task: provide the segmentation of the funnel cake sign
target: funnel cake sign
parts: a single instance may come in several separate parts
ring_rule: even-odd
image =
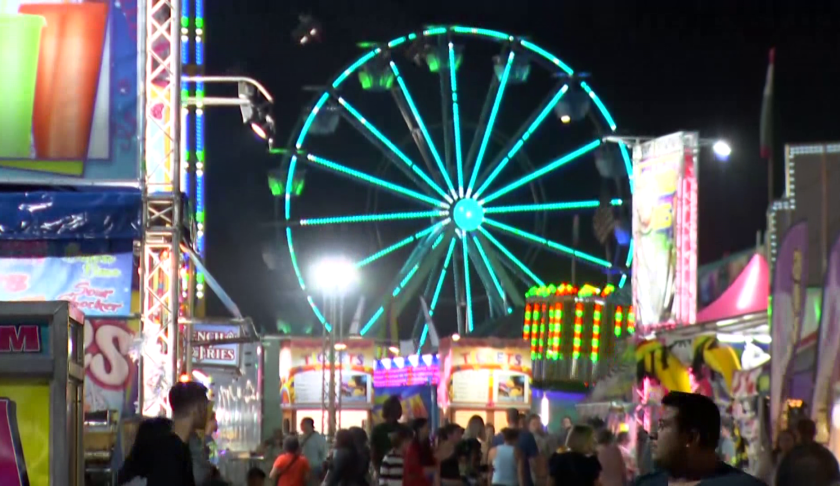
[[[97,255],[66,257],[20,258],[0,258],[0,301],[44,301],[61,300],[71,302],[88,317],[111,316],[130,316],[131,290],[131,282],[133,263],[133,255],[128,252],[109,255]]]
[[[136,179],[138,170],[138,98],[137,0],[74,1],[12,0],[0,3],[0,57],[3,61],[3,76],[0,88],[0,176],[3,180],[49,182],[58,178],[123,181]]]

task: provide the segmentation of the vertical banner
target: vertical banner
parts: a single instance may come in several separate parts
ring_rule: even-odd
[[[634,181],[636,187],[633,198],[633,235],[634,239],[633,272],[633,295],[637,324],[645,332],[664,325],[692,324],[696,316],[696,283],[697,199],[696,158],[698,139],[695,133],[678,132],[633,147]]]
[[[771,423],[774,436],[778,433],[778,424],[781,417],[782,403],[787,392],[787,384],[792,367],[795,350],[801,336],[801,331],[804,314],[807,278],[808,228],[807,220],[791,226],[785,235],[779,250],[775,264],[772,288],[772,323],[771,334],[772,338],[771,355]]]
[[[811,409],[811,417],[819,424],[828,424],[827,415],[832,397],[831,388],[837,375],[838,366],[836,357],[840,354],[840,234],[830,252],[824,281],[821,318],[819,325],[819,344],[816,377]]]

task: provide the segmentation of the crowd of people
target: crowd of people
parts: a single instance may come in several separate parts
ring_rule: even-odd
[[[600,421],[574,425],[570,417],[564,417],[559,434],[548,434],[538,415],[524,416],[515,408],[506,412],[506,427],[499,431],[476,415],[469,420],[466,429],[450,422],[433,431],[428,419],[419,418],[407,423],[401,422],[402,408],[398,397],[390,397],[383,406],[383,422],[374,427],[370,436],[359,426],[337,431],[331,449],[310,418],[302,419],[299,434],[277,434],[260,448],[270,459],[270,468],[252,468],[247,474],[247,486],[481,486],[835,486],[840,486],[840,468],[832,453],[815,441],[816,427],[811,420],[799,420],[794,431],[782,431],[772,455],[751,475],[727,463],[719,409],[711,399],[698,394],[671,392],[663,398],[661,414],[652,436],[640,431],[633,452],[627,432],[615,435]],[[168,395],[173,419],[158,418],[145,420],[139,428],[131,450],[119,472],[117,484],[133,486],[227,486],[216,467],[209,461],[210,442],[207,438],[214,427],[205,386],[192,382],[175,384]],[[204,431],[204,439],[195,431]]]

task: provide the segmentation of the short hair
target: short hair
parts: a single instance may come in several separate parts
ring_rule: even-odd
[[[618,434],[616,438],[616,442],[620,444],[625,443],[630,441],[630,436],[629,432],[625,431],[623,431]],[[645,429],[640,429],[643,430]]]
[[[300,443],[296,435],[290,435],[285,438],[283,442],[283,448],[284,452],[290,453],[292,454],[297,453],[300,448]]]
[[[453,423],[449,423],[438,429],[438,437],[443,440],[446,440],[453,436],[456,433],[464,430],[460,425]]]
[[[192,407],[199,404],[208,403],[207,393],[208,391],[206,387],[200,383],[189,381],[191,382],[179,382],[172,386],[168,395],[170,407],[172,411],[173,417],[180,417],[188,413]]]
[[[421,429],[425,426],[427,425],[428,421],[426,418],[415,418],[411,423],[411,428],[415,434]]]
[[[315,428],[314,427],[315,423],[314,424],[314,419],[310,417],[305,417],[301,420],[301,424],[305,423],[309,423],[311,427]]]
[[[680,432],[688,433],[692,432],[697,434],[699,445],[704,448],[712,450],[716,449],[720,439],[721,421],[720,412],[717,405],[709,398],[700,394],[680,392],[669,392],[661,401],[662,405],[677,409],[676,423]]]
[[[528,421],[539,420],[541,424],[542,423],[542,419],[540,415],[535,413],[532,413],[528,415]]]
[[[515,424],[519,421],[520,415],[520,413],[518,409],[514,408],[508,408],[506,411],[506,418],[509,424]]]
[[[399,425],[395,431],[390,434],[391,444],[394,449],[398,448],[404,443],[410,441],[413,437],[413,431],[408,427],[403,425]]]
[[[594,433],[594,429],[587,425],[574,425],[567,435],[565,444],[567,448],[573,452],[584,453],[590,452],[588,449],[591,445]]]
[[[258,479],[265,480],[267,476],[264,471],[257,467],[253,467],[248,470],[246,477],[248,481],[254,479]]]
[[[813,441],[817,434],[816,423],[810,419],[804,418],[799,420],[796,425],[796,431],[800,438],[809,441]]]
[[[503,428],[501,432],[504,442],[515,442],[518,438],[520,434],[518,429],[511,428]]]
[[[355,448],[354,443],[353,435],[349,430],[345,429],[341,429],[336,432],[335,439],[335,447],[338,448],[349,448],[347,449]]]
[[[386,421],[391,420],[398,420],[402,414],[402,406],[400,401],[400,397],[396,395],[390,395],[383,404],[382,411],[382,416]]]

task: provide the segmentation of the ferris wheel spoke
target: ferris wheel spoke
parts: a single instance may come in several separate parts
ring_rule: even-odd
[[[541,177],[588,153],[594,150],[602,144],[601,140],[597,139],[572,152],[554,160],[542,168],[515,181],[492,193],[481,200],[483,205],[502,196]]]
[[[489,188],[490,184],[494,181],[506,166],[524,146],[527,141],[549,115],[560,100],[565,95],[568,90],[568,86],[561,82],[557,88],[546,98],[542,102],[539,106],[519,129],[516,133],[514,139],[496,158],[493,163],[487,167],[488,174],[482,176],[477,180],[482,181],[475,193],[476,199]]]
[[[449,205],[443,201],[437,200],[416,191],[406,188],[402,186],[368,174],[316,155],[312,154],[307,154],[305,159],[314,166],[328,169],[341,175],[359,180],[369,184],[372,184],[400,195],[409,197],[423,202],[435,207],[445,208]]]
[[[493,245],[482,233],[476,235],[481,243],[482,248],[507,297],[508,302],[514,306],[524,306],[524,300],[517,286],[508,271],[509,266],[508,262],[502,259]],[[533,284],[526,275],[525,282],[529,286]],[[512,271],[522,274],[521,270],[517,268],[512,268]]]
[[[447,252],[440,273],[429,307],[429,317],[433,316],[442,290],[447,273],[455,248],[457,241],[455,237],[451,237]],[[428,335],[428,322],[425,322],[423,328],[419,341],[418,350],[422,349]]]
[[[402,96],[406,103],[423,138],[413,137],[421,153],[428,151],[432,156],[453,198],[457,194],[447,170],[438,150],[432,139],[409,90],[395,63],[390,60],[390,65],[391,69],[394,74]],[[409,117],[405,116],[409,128],[415,136],[415,131],[413,126]],[[401,112],[404,108],[400,106]]]
[[[519,259],[490,233],[485,228],[481,227],[479,229],[484,237],[488,239],[504,256],[526,275],[531,278],[533,282],[540,286],[544,286],[545,285],[544,281],[537,276],[532,270]]]
[[[463,157],[461,143],[461,137],[460,116],[458,95],[457,82],[457,68],[454,44],[450,41],[448,44],[448,64],[450,76],[450,86],[452,106],[452,116],[454,139],[454,145],[459,197],[464,197],[464,176]]]
[[[515,53],[510,50],[502,76],[495,90],[495,95],[492,107],[484,129],[477,155],[472,169],[472,173],[467,188],[466,196],[470,197],[475,186],[476,182],[486,151],[500,107],[501,103],[513,64]],[[478,140],[481,129],[481,123],[476,130],[474,140]],[[488,101],[493,90],[492,87],[488,92]],[[494,81],[490,86],[496,86],[495,75],[493,76]],[[470,154],[469,161],[472,154]]]
[[[558,211],[575,211],[585,209],[597,209],[600,205],[600,200],[585,200],[581,201],[558,202],[533,204],[487,207],[484,208],[484,214],[498,214],[521,213]],[[611,199],[609,202],[611,206],[620,206],[624,203],[622,199]]]
[[[449,223],[449,219],[445,219],[430,226],[389,246],[370,255],[359,261],[355,265],[357,269],[361,268],[377,260],[414,242],[418,241],[427,236],[438,231]]]
[[[469,255],[468,243],[468,239],[465,233],[462,233],[461,239],[462,243],[464,271],[463,280],[464,278],[465,314],[465,321],[467,332],[472,333],[474,328],[473,321],[472,298],[471,291]]]
[[[399,221],[445,217],[448,215],[448,211],[442,210],[435,210],[431,211],[423,211],[371,214],[330,217],[300,219],[299,226],[311,226],[341,224],[363,223],[393,221]]]
[[[477,236],[475,233],[472,237],[472,242],[480,258],[480,262],[474,262],[477,269],[482,269],[478,272],[483,284],[490,295],[496,295],[501,303],[500,309],[506,314],[508,311],[507,299],[506,294],[492,265]]]
[[[337,97],[338,102],[355,120],[367,132],[374,137],[375,140],[389,150],[384,153],[400,167],[405,167],[410,174],[412,173],[421,179],[435,192],[448,201],[451,201],[451,197],[442,190],[439,185],[426,174],[419,165],[415,163],[398,147],[370,122],[354,107],[342,97]],[[353,125],[359,128],[355,123]]]
[[[383,297],[379,306],[373,313],[359,333],[363,336],[385,317],[392,319],[396,319],[411,297],[416,295],[417,286],[422,284],[423,279],[435,268],[442,257],[445,245],[440,244],[445,238],[440,238],[440,234],[429,234],[422,239],[412,254],[406,261],[401,270],[387,288],[393,289]]]
[[[577,250],[567,246],[528,232],[519,229],[485,217],[485,223],[498,229],[506,232],[521,239],[537,243],[556,251],[600,267],[609,269],[613,267],[612,263],[608,261]]]

